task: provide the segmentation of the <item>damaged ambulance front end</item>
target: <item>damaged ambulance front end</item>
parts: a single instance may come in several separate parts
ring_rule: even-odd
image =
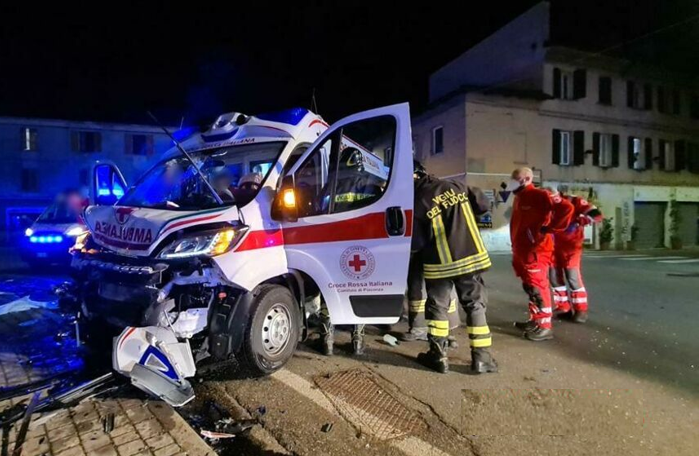
[[[88,206],[83,216],[89,231],[77,239],[72,251],[75,303],[79,310],[82,336],[94,347],[111,346],[113,369],[130,378],[135,386],[178,407],[193,399],[194,393],[188,379],[196,374],[196,365],[232,360],[253,376],[273,372],[286,362],[298,342],[302,320],[299,304],[292,294],[272,311],[263,305],[260,312],[273,323],[265,327],[269,333],[252,342],[245,339],[260,303],[255,300],[267,290],[259,284],[286,282],[288,274],[279,225],[269,219],[277,181],[289,157],[299,155],[298,147],[311,142],[326,127],[308,110],[292,110],[267,119],[232,113],[221,116],[207,133],[197,133],[182,143],[187,153],[172,149],[113,205]],[[109,195],[113,184],[123,178],[114,166],[98,165],[94,170],[95,194]]]

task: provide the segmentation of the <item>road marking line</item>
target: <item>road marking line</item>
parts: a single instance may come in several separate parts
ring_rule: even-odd
[[[687,259],[687,257],[677,256],[666,256],[654,257],[650,256],[652,257],[638,258],[630,258],[626,259],[622,258],[620,260],[628,261],[632,261],[657,260],[668,260]]]
[[[633,257],[627,257],[617,258],[618,260],[623,261],[638,261],[651,260],[655,257],[649,256],[635,256]]]
[[[309,399],[317,405],[336,416],[341,417],[338,411],[330,401],[319,389],[315,388],[309,381],[285,368],[284,368],[270,375],[274,378]],[[396,439],[385,442],[410,456],[451,456],[451,455],[416,437],[405,437],[407,438]]]
[[[699,263],[699,259],[684,259],[682,260],[671,260],[659,261],[660,263],[675,264],[682,264],[695,263]]]

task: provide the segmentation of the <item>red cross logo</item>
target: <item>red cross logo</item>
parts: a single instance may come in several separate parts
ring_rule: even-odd
[[[130,215],[134,210],[133,208],[123,207],[117,207],[119,208],[115,208],[115,215],[118,222],[118,223],[123,225],[129,219]]]
[[[353,261],[349,261],[349,266],[353,267],[355,271],[355,272],[359,273],[361,271],[362,267],[366,265],[366,261],[361,259],[360,255],[356,254],[355,254],[352,260]]]

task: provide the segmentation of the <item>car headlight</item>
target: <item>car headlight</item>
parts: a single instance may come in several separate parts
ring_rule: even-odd
[[[162,250],[157,256],[157,258],[166,259],[174,259],[192,257],[205,255],[208,256],[214,256],[222,254],[233,248],[248,230],[248,227],[237,227],[224,229],[216,232],[188,236],[174,241]]]
[[[34,234],[34,230],[31,228],[27,228],[25,231],[25,236],[28,237],[32,236]]]
[[[69,228],[65,233],[67,236],[71,237],[75,237],[79,236],[88,230],[87,229],[86,227],[80,225],[76,225]]]

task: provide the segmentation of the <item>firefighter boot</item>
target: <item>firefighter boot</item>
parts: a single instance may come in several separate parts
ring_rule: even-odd
[[[400,339],[405,342],[422,341],[427,341],[427,328],[425,327],[422,328],[412,327],[408,332],[401,334]]]
[[[498,372],[498,365],[487,348],[473,348],[471,351],[472,362],[471,363],[471,372],[475,374],[488,373],[494,373]]]
[[[429,342],[430,347],[427,352],[418,354],[417,361],[424,366],[443,374],[449,372],[449,366],[447,354],[448,342],[447,337],[430,337]]]
[[[334,336],[334,326],[330,323],[329,319],[321,319],[321,353],[326,356],[333,356]]]
[[[525,332],[524,337],[529,340],[537,342],[542,341],[553,339],[553,330],[550,328],[543,328],[537,325],[535,328]]]
[[[352,342],[353,354],[356,356],[361,356],[365,354],[364,331],[364,325],[355,325],[352,332]]]

